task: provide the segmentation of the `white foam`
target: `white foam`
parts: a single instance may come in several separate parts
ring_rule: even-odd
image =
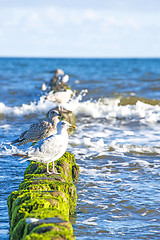
[[[147,167],[151,164],[147,161],[145,160],[135,160],[131,162],[132,164],[137,165],[143,167]]]
[[[20,149],[16,146],[11,145],[9,142],[4,142],[0,144],[0,155],[11,156],[9,155],[18,154],[16,153],[21,154],[25,154],[24,150]]]
[[[94,201],[89,200],[87,199],[88,200],[85,199],[80,201],[83,202],[87,204],[93,204],[94,206]]]
[[[74,135],[69,137],[69,150],[74,151],[75,156],[83,161],[86,158],[95,158],[98,156],[107,156],[113,151],[118,154],[122,154],[132,152],[146,154],[160,154],[160,148],[156,145],[160,138],[157,133],[159,128],[158,124],[153,125],[155,129],[151,131],[148,129],[143,129],[136,132],[129,129],[124,128],[115,127],[111,124],[116,120],[121,118],[130,121],[135,120],[147,124],[151,127],[150,121],[153,123],[160,120],[160,106],[157,105],[153,106],[143,103],[139,101],[134,105],[119,106],[120,99],[114,98],[111,99],[107,98],[96,101],[91,100],[83,101],[83,97],[87,94],[87,90],[84,90],[72,99],[69,103],[65,104],[65,107],[72,111],[77,115],[80,114],[89,115],[89,122],[83,120],[83,115],[81,120],[81,116],[78,116],[77,129]],[[22,106],[8,107],[1,103],[0,106],[0,112],[7,115],[24,115],[32,113],[46,113],[52,108],[56,106],[55,103],[50,102],[45,99],[45,96],[41,96],[38,102],[32,102],[29,104],[23,104]],[[7,146],[5,150],[1,149],[4,154],[13,154],[17,152],[17,149],[13,147],[11,148]],[[106,124],[98,118],[112,120],[110,125]],[[7,124],[4,128],[10,128]]]
[[[119,105],[121,99],[113,98],[106,98],[95,101],[91,99],[86,101],[82,101],[84,96],[87,94],[88,90],[82,90],[78,95],[73,97],[69,103],[63,104],[63,107],[74,112],[76,115],[81,114],[90,116],[94,119],[101,118],[105,118],[109,120],[118,119],[124,119],[128,121],[134,120],[149,124],[151,123],[160,122],[160,105],[150,105],[139,101],[134,105],[127,105],[123,106]],[[13,115],[18,116],[30,114],[35,113],[46,113],[52,108],[56,107],[57,105],[56,103],[46,100],[46,96],[41,96],[38,102],[31,102],[28,104],[22,104],[22,106],[18,106],[10,107],[6,106],[4,103],[0,103],[0,114],[12,116]]]
[[[37,102],[31,102],[28,104],[22,104],[22,106],[18,106],[10,107],[6,106],[4,103],[0,103],[0,114],[3,114],[11,117],[12,116],[19,116],[28,115],[34,113],[39,114],[46,113],[52,108],[56,107],[56,104],[47,100],[45,100],[45,96],[41,96],[39,101]]]
[[[72,111],[76,114],[82,114],[90,116],[93,118],[105,118],[109,120],[116,119],[124,119],[128,121],[132,121],[134,120],[139,121],[143,123],[149,123],[147,124],[158,122],[160,121],[160,106],[158,105],[150,105],[139,101],[134,105],[127,105],[123,106],[119,105],[120,101],[120,99],[115,98],[111,99],[111,98],[100,99],[97,101],[90,100],[86,101],[81,101],[82,99],[82,95],[79,95],[79,96],[71,100],[69,103],[65,104],[66,108]]]
[[[10,128],[12,126],[8,124],[3,124],[5,125],[0,125],[0,128],[2,128],[6,130]]]
[[[141,154],[158,154],[159,156],[160,152],[160,147],[155,146],[141,145],[135,145],[131,144],[133,145],[127,144],[117,144],[115,139],[110,145],[110,147],[112,147],[115,151],[123,153],[130,152],[134,152],[138,154],[138,153]]]
[[[90,218],[83,221],[82,223],[88,225],[96,226],[98,224],[94,221],[96,221],[97,217],[90,217]]]

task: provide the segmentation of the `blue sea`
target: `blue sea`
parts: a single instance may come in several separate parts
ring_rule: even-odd
[[[46,101],[46,95],[49,90],[49,83],[53,75],[52,71],[58,68],[63,69],[70,77],[68,83],[74,93],[73,98],[63,106],[77,115],[76,132],[69,137],[68,151],[73,153],[80,168],[80,180],[76,183],[78,198],[76,213],[70,218],[77,239],[105,240],[144,239],[160,239],[160,116],[160,59],[83,59],[61,58],[0,58],[0,186],[0,240],[9,240],[9,219],[7,205],[7,197],[13,191],[18,190],[19,185],[23,178],[24,171],[30,162],[20,163],[19,158],[11,154],[26,151],[29,146],[28,144],[18,147],[9,143],[15,139],[35,121],[45,118],[49,110],[57,106],[57,103]],[[42,91],[43,82],[47,87],[46,92]]]

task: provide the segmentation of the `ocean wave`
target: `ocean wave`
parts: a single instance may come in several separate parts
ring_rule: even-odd
[[[140,98],[132,97],[120,98],[122,97],[116,98],[106,98],[95,100],[91,99],[89,100],[83,101],[83,97],[87,94],[87,90],[84,90],[77,95],[72,98],[69,102],[64,104],[63,107],[71,111],[77,115],[87,115],[95,119],[98,118],[104,118],[108,120],[118,119],[119,120],[134,121],[132,120],[139,121],[142,123],[155,123],[160,121],[160,102],[157,100],[152,100]],[[57,103],[46,100],[46,96],[41,96],[38,102],[31,102],[28,104],[22,104],[22,106],[18,106],[10,107],[6,106],[4,103],[0,103],[0,115],[4,117],[8,116],[12,117],[13,116],[23,116],[33,114],[42,114],[46,113],[51,109],[56,107]]]
[[[28,104],[22,104],[22,106],[18,106],[10,107],[6,106],[4,103],[0,103],[0,115],[4,117],[8,117],[23,116],[33,114],[39,114],[46,113],[52,108],[56,107],[56,104],[52,102],[46,100],[45,97],[46,96],[41,96],[39,101],[37,102],[31,102]]]
[[[66,108],[67,108],[72,111],[76,114],[84,114],[92,117],[93,118],[104,118],[108,120],[118,119],[119,120],[134,121],[132,120],[139,121],[142,123],[155,123],[160,121],[160,106],[158,105],[153,105],[142,102],[139,100],[134,104],[136,105],[129,104],[125,105],[121,105],[121,100],[116,98],[110,99],[112,98],[107,98],[103,99],[99,99],[98,101],[89,100],[84,102],[76,102],[73,100],[69,103],[66,104]]]
[[[109,149],[110,151],[114,151],[120,153],[130,153],[134,155],[160,155],[160,147],[158,146],[139,145],[123,144],[115,144],[114,142],[110,144],[110,148]]]

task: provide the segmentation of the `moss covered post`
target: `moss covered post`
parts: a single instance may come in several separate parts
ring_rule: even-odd
[[[19,186],[19,190],[11,193],[7,199],[10,222],[10,234],[11,240],[36,240],[71,239],[75,239],[72,226],[69,220],[69,215],[74,213],[76,209],[77,197],[76,188],[73,182],[78,179],[79,171],[79,167],[75,162],[75,158],[73,154],[66,152],[63,157],[62,157],[55,162],[55,167],[60,174],[47,175],[46,170],[46,165],[39,162],[31,162],[24,173],[24,179]]]

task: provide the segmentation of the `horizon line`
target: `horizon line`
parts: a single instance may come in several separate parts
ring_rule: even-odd
[[[160,57],[156,56],[140,56],[142,57],[138,56],[124,56],[126,57],[122,56],[121,57],[119,56],[114,56],[110,57],[108,56],[104,57],[96,56],[92,57],[94,56],[76,56],[78,57],[72,56],[0,56],[0,58],[33,58],[38,59],[39,57],[39,59],[43,58],[54,59],[159,59]]]

